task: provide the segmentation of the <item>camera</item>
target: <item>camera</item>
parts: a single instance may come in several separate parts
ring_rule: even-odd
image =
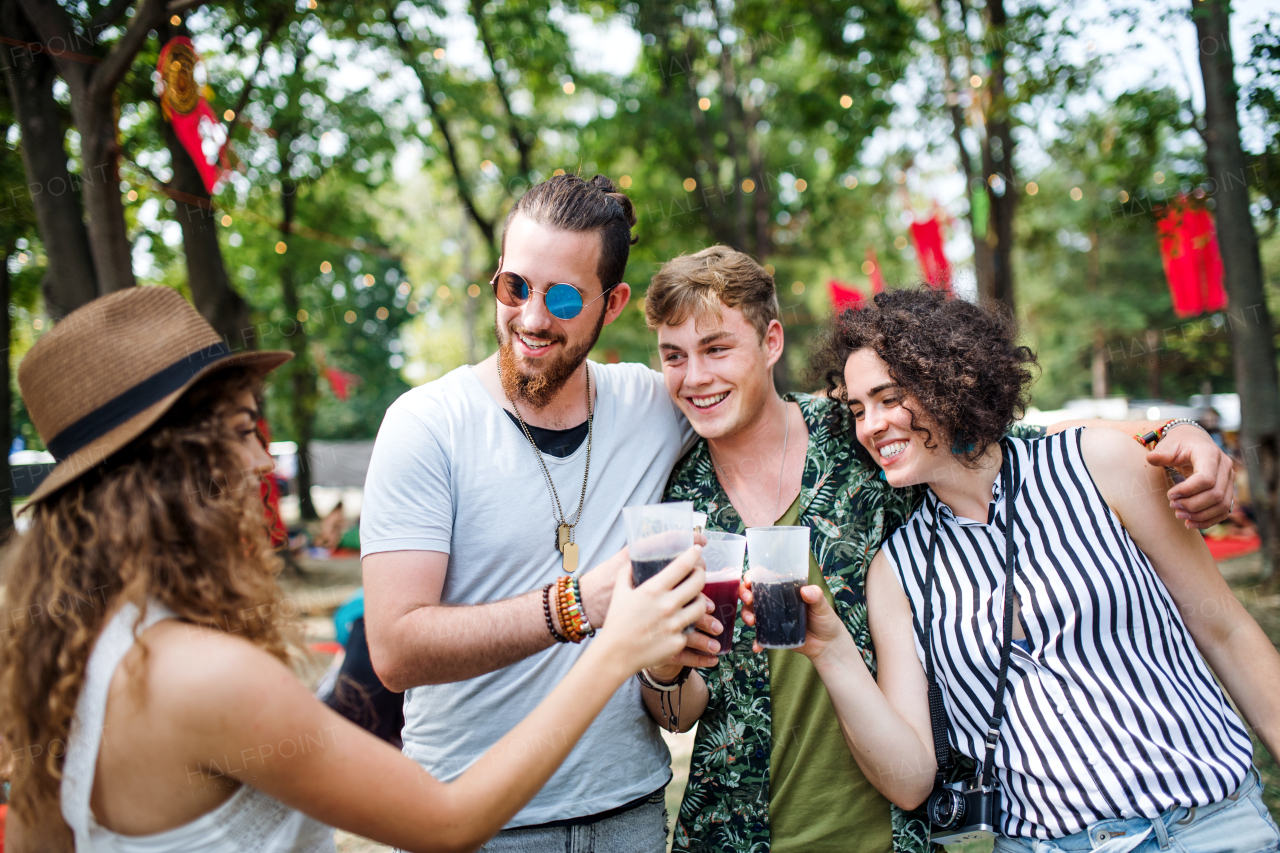
[[[981,785],[981,775],[959,782],[938,784],[926,800],[925,809],[931,825],[930,839],[932,843],[946,845],[995,837],[996,824],[1000,809],[1000,793],[994,784]]]

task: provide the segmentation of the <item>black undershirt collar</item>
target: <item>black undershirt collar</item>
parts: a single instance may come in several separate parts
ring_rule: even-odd
[[[567,430],[556,430],[527,425],[530,434],[539,450],[545,454],[559,458],[563,458],[573,454],[582,444],[588,434],[589,422],[585,421],[580,424]],[[516,427],[520,428],[520,422],[514,414],[504,409],[506,415]]]

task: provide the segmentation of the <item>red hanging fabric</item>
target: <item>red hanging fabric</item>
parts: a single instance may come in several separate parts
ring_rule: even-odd
[[[360,378],[353,374],[331,367],[326,367],[323,372],[335,395],[338,399],[345,402],[349,398],[352,387],[360,382]]]
[[[1180,196],[1176,202],[1168,206],[1156,222],[1162,260],[1176,315],[1188,317],[1223,309],[1227,303],[1223,282],[1223,267],[1213,222],[1207,210],[1189,205],[1185,196]]]
[[[943,251],[940,217],[936,214],[929,219],[922,221],[913,221],[910,226],[910,230],[924,278],[931,287],[949,292],[951,288],[951,269]]]
[[[835,279],[830,279],[827,284],[828,292],[834,313],[839,313],[846,309],[860,310],[865,304],[865,299],[861,292],[851,285],[839,281]]]
[[[157,65],[161,81],[161,104],[164,117],[169,120],[180,143],[188,153],[201,176],[207,192],[212,193],[219,180],[228,172],[225,141],[220,145],[216,163],[210,163],[203,147],[205,133],[211,133],[221,126],[200,90],[194,76],[195,67],[199,59],[189,38],[180,36],[172,39],[161,48]]]
[[[270,540],[272,548],[279,548],[288,543],[288,532],[281,513],[279,502],[281,490],[279,477],[274,471],[261,478],[260,495],[263,505]],[[270,443],[270,429],[265,419],[259,418],[257,425],[259,436],[268,451]]]
[[[876,253],[873,247],[867,247],[865,255],[864,271],[867,269],[867,264],[870,264],[868,275],[871,282],[872,294],[878,294],[884,292],[885,288],[885,284]]]

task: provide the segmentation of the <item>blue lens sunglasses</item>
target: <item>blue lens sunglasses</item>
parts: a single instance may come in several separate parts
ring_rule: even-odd
[[[532,288],[522,276],[510,271],[500,271],[492,278],[490,283],[498,300],[509,307],[519,308],[525,305],[532,293],[542,293],[548,312],[557,318],[563,320],[569,320],[578,316],[586,306],[592,304],[608,293],[609,289],[605,289],[599,296],[584,304],[582,293],[577,287],[567,283],[554,283],[545,291],[538,291]]]

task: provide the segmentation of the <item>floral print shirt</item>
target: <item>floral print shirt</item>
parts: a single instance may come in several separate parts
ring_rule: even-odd
[[[755,631],[738,619],[733,650],[716,667],[699,670],[711,693],[695,738],[690,775],[679,812],[673,850],[694,853],[766,853],[770,849],[769,760],[772,750],[769,656],[751,652]],[[835,608],[862,653],[873,676],[877,668],[867,617],[865,579],[869,564],[885,538],[908,519],[923,494],[923,487],[895,490],[883,479],[880,469],[855,455],[853,430],[845,408],[833,400],[804,394],[787,394],[784,398],[798,404],[810,431],[799,499],[799,524],[811,527],[811,550],[834,597]],[[668,483],[665,501],[694,501],[695,509],[707,513],[707,528],[742,534],[744,525],[716,477],[706,441],[701,439],[677,465]],[[922,814],[891,807],[895,853],[930,853],[929,826]]]

